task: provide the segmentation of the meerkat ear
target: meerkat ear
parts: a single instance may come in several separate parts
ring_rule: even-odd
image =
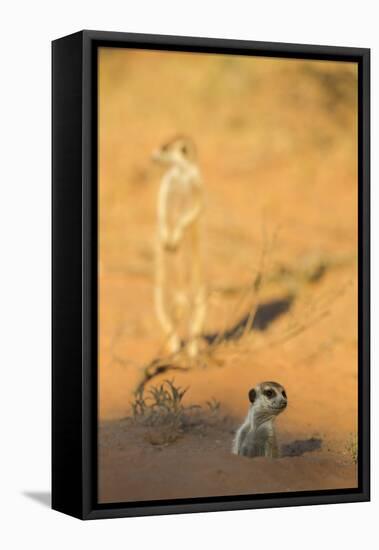
[[[251,403],[255,403],[254,402],[256,398],[256,393],[255,389],[251,389],[248,394],[249,399]]]

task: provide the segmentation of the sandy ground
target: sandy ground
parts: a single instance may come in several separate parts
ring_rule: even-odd
[[[353,65],[319,64],[260,59],[246,68],[243,61],[220,60],[175,56],[169,58],[156,53],[107,52],[100,59],[100,173],[99,400],[99,495],[102,502],[351,487],[355,485],[355,468],[347,447],[357,431],[357,251],[356,74]],[[130,404],[146,364],[164,353],[163,338],[153,308],[155,205],[161,172],[148,161],[151,150],[179,131],[195,137],[208,198],[203,224],[204,255],[208,293],[207,333],[232,328],[257,301],[265,305],[292,296],[288,310],[240,339],[221,344],[211,360],[203,361],[186,372],[168,372],[151,383],[169,378],[188,389],[184,404],[203,404],[213,398],[220,402],[223,419],[199,432],[189,432],[169,446],[151,445],[141,431],[124,419],[130,414]],[[289,408],[278,418],[277,427],[282,444],[293,445],[295,441],[320,440],[320,449],[275,461],[234,457],[229,451],[234,429],[248,411],[247,390],[262,380],[276,380],[285,386],[289,397]],[[260,268],[265,278],[259,297],[244,290]],[[156,92],[163,78],[168,82]]]
[[[192,429],[170,445],[153,445],[146,440],[151,436],[148,429],[134,426],[126,421],[112,421],[103,423],[100,430],[100,469],[99,498],[101,502],[113,502],[219,496],[334,489],[357,487],[356,468],[349,456],[327,450],[324,441],[318,438],[292,440],[289,434],[282,434],[281,445],[283,457],[279,459],[249,458],[235,456],[230,453],[230,443],[234,426],[232,422],[221,419],[215,424]]]

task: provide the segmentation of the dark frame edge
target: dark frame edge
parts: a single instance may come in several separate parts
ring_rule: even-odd
[[[136,507],[120,508],[104,508],[94,509],[88,512],[83,519],[87,520],[159,515],[166,515],[233,511],[253,509],[265,509],[289,507],[340,504],[344,504],[366,502],[370,500],[369,496],[363,492],[351,492],[344,495],[304,496],[289,497],[284,495],[265,499],[257,500],[223,501],[221,496],[217,503],[194,503],[161,505],[158,500],[154,505],[148,504]]]
[[[93,212],[94,198],[91,192],[93,179],[96,175],[93,170],[92,151],[95,142],[93,122],[92,88],[95,44],[105,41],[121,41],[126,46],[140,42],[161,49],[166,45],[179,50],[189,43],[200,50],[204,47],[217,48],[227,48],[232,55],[234,48],[258,52],[270,50],[275,53],[283,46],[282,52],[283,56],[289,51],[297,57],[296,53],[332,56],[333,52],[349,61],[352,55],[361,67],[362,119],[360,153],[362,157],[362,191],[364,195],[361,206],[362,220],[360,240],[362,267],[361,275],[365,284],[361,297],[363,303],[361,332],[362,344],[361,355],[363,367],[361,391],[370,392],[369,355],[370,344],[368,339],[370,323],[369,302],[370,297],[369,282],[370,270],[368,245],[370,232],[369,210],[370,112],[370,50],[365,48],[348,48],[240,41],[236,40],[181,37],[95,31],[82,31],[53,42],[53,51],[56,44],[69,39],[80,42],[80,57],[82,62],[80,111],[81,131],[81,157],[76,167],[80,166],[80,178],[76,175],[81,194],[80,206],[81,222],[81,262],[83,277],[82,293],[80,299],[83,317],[82,334],[82,363],[74,376],[77,381],[80,372],[80,442],[80,482],[71,494],[71,503],[63,506],[57,500],[57,487],[53,488],[53,508],[81,519],[93,519],[236,510],[291,506],[329,504],[370,501],[370,428],[369,421],[370,405],[369,400],[363,400],[360,420],[362,439],[360,443],[361,471],[361,491],[353,489],[342,494],[332,494],[305,496],[299,494],[295,496],[275,495],[262,499],[223,501],[222,497],[216,502],[200,502],[184,503],[177,501],[172,503],[140,503],[136,506],[126,503],[124,507],[114,502],[108,506],[96,504],[96,493],[93,489],[93,481],[96,477],[96,463],[93,459],[94,443],[91,428],[97,404],[91,396],[94,375],[90,341],[91,335],[90,321],[94,313],[92,300],[95,291],[93,278],[94,256],[91,252],[93,245]],[[53,480],[57,475],[57,468],[53,465]],[[53,319],[56,312],[53,290]],[[55,108],[53,85],[53,121]],[[55,180],[53,167],[53,188]],[[53,404],[54,400],[54,384],[53,380]]]
[[[159,49],[163,49],[167,46],[181,50],[187,47],[197,50],[228,49],[230,54],[236,53],[232,50],[247,50],[252,56],[255,52],[272,53],[279,56],[281,52],[285,57],[289,55],[296,57],[296,54],[310,58],[314,56],[320,58],[324,56],[338,58],[360,58],[371,52],[369,48],[346,46],[335,46],[319,44],[309,44],[278,42],[256,41],[225,38],[213,38],[198,36],[191,36],[146,34],[130,32],[91,30],[82,30],[85,39],[92,42],[111,42],[129,44],[141,43],[145,48],[155,46]]]
[[[83,101],[82,78],[83,65],[82,46],[82,32],[52,42],[52,238],[52,432],[52,509],[83,519],[83,467],[82,444],[83,425],[82,410],[82,267],[82,153],[81,149],[82,131],[82,105]]]
[[[360,398],[361,404],[359,412],[360,440],[359,445],[359,460],[361,464],[361,477],[362,491],[368,501],[371,497],[371,458],[370,454],[371,404],[370,347],[370,297],[371,293],[370,286],[370,160],[371,156],[370,145],[371,140],[370,129],[370,71],[371,49],[364,49],[361,54],[359,65],[360,77],[360,112],[359,129],[360,143],[359,158],[360,162],[359,173],[361,191],[358,202],[359,250],[359,286],[361,294],[361,299],[359,303],[359,317],[360,323],[359,340],[360,386]]]

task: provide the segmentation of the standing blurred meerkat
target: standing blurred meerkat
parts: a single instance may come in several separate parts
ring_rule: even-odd
[[[263,456],[273,458],[277,458],[279,454],[274,424],[276,417],[287,408],[287,395],[283,386],[275,382],[264,382],[259,384],[254,388],[249,391],[250,409],[243,423],[237,431],[233,443],[232,451],[234,454],[251,457]]]
[[[200,219],[204,204],[202,179],[197,162],[195,145],[188,137],[177,137],[156,150],[152,159],[168,167],[161,181],[158,197],[157,212],[158,221],[156,251],[155,305],[157,317],[167,337],[169,350],[174,353],[181,348],[180,328],[184,323],[188,341],[187,350],[190,357],[198,354],[199,340],[204,323],[206,308],[205,288],[202,269]]]

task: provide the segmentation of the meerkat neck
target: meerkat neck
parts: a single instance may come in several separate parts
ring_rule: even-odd
[[[250,415],[249,413],[251,425],[255,428],[257,428],[263,425],[264,424],[269,423],[273,424],[273,423],[275,416],[266,411],[262,411],[255,409],[253,405],[250,410]]]
[[[182,158],[175,163],[175,167],[181,172],[187,172],[193,169],[196,165],[195,163],[190,160],[185,158]]]

